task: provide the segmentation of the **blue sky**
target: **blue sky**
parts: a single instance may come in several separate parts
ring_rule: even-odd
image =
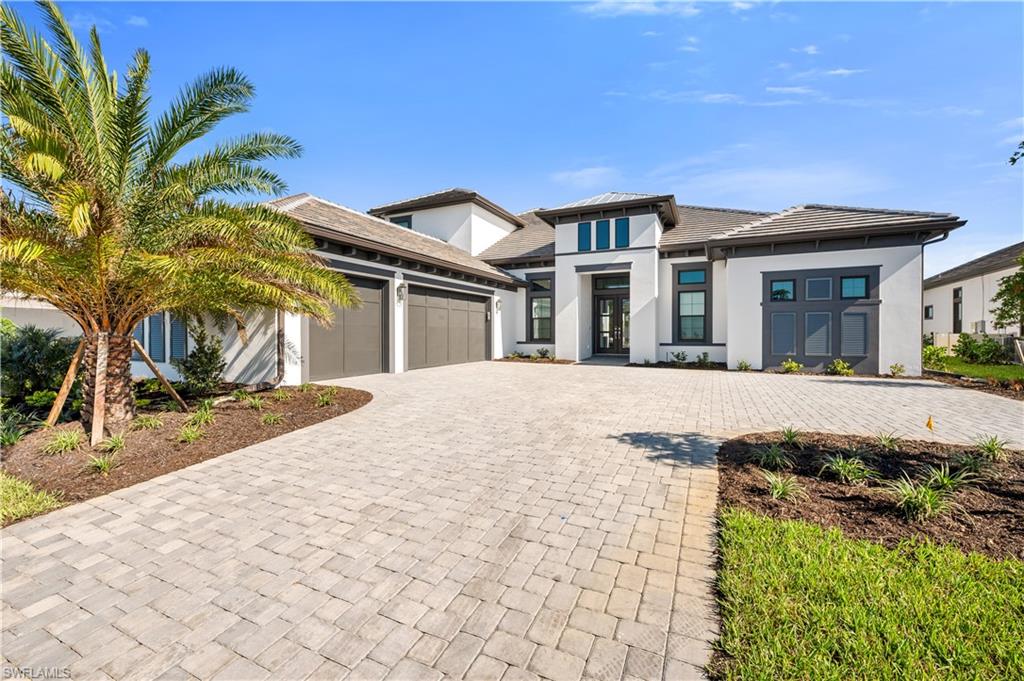
[[[304,157],[277,165],[294,191],[309,191],[358,209],[455,185],[471,187],[513,211],[552,206],[606,190],[674,193],[680,203],[771,210],[813,202],[954,212],[970,221],[946,242],[927,249],[926,270],[929,274],[1024,238],[1024,168],[1005,162],[1024,132],[1024,8],[1021,3],[728,3],[615,5],[585,4],[108,3],[68,3],[64,9],[76,27],[98,24],[110,63],[123,70],[133,49],[145,46],[152,55],[154,106],[163,107],[182,84],[215,65],[237,66],[255,82],[258,95],[252,112],[218,130],[221,135],[266,128],[294,135],[306,146]],[[37,23],[36,9],[22,4],[22,12]]]

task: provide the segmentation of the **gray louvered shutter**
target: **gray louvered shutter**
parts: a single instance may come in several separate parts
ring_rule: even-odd
[[[846,356],[866,356],[868,352],[868,336],[867,332],[868,318],[867,313],[844,313],[842,317],[841,342],[841,355]]]

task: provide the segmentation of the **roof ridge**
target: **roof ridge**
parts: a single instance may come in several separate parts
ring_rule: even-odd
[[[764,211],[745,209],[731,208],[708,206],[704,206],[693,204],[676,204],[680,208],[686,208],[704,210],[708,210],[724,212],[742,213],[767,216],[774,214],[770,211]]]
[[[752,221],[726,231],[718,235],[711,237],[712,240],[735,236],[749,230],[754,227],[764,225],[780,218],[806,209],[806,205],[795,205],[778,212],[768,214],[760,219]]]
[[[883,214],[902,215],[941,216],[951,215],[950,213],[942,212],[913,210],[909,209],[894,209],[880,208],[862,207],[834,204],[826,204],[815,203],[811,204],[804,204],[803,207],[808,208],[863,212]]]

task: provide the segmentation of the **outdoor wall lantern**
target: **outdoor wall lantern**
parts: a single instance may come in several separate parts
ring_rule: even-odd
[[[408,285],[404,282],[398,284],[396,291],[398,301],[402,303],[405,299]]]
[[[502,302],[500,298],[495,298],[494,303],[494,308],[495,312],[500,312],[501,310],[501,302]]]

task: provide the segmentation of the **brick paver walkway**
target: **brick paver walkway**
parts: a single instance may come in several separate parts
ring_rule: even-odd
[[[934,416],[937,437],[961,442],[988,431],[1021,441],[1022,403],[929,382],[803,377],[592,366],[540,366],[487,363],[344,381],[375,392],[375,401],[354,413],[11,527],[3,532],[3,655],[7,663],[23,667],[71,668],[71,678],[362,679],[665,679],[696,678],[717,630],[709,587],[716,480],[713,455],[718,437],[733,432],[793,424],[801,428],[868,433],[892,429],[908,436],[926,436],[925,420]]]

